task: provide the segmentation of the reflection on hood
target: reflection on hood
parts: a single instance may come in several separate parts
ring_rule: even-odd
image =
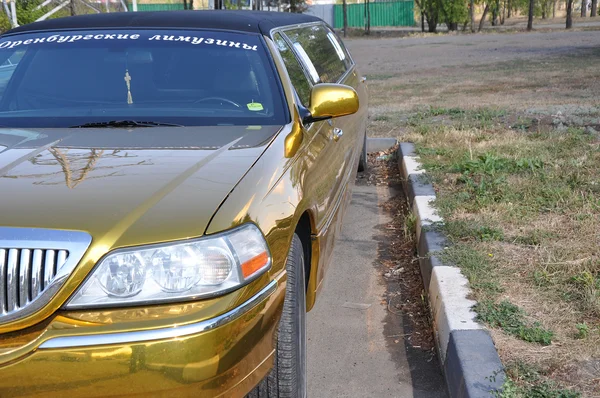
[[[262,153],[270,140],[279,130],[280,126],[218,126],[214,127],[159,127],[124,129],[105,128],[87,129],[0,130],[0,192],[9,192],[0,203],[0,225],[8,226],[82,230],[90,232],[94,238],[111,235],[116,244],[141,244],[140,235],[147,242],[201,235],[217,208]]]

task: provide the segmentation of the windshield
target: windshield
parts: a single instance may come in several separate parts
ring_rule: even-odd
[[[0,41],[0,127],[70,127],[102,122],[127,120],[188,126],[199,125],[284,125],[289,117],[284,108],[283,97],[270,59],[259,35],[200,30],[105,30],[101,31],[41,32],[4,37]]]

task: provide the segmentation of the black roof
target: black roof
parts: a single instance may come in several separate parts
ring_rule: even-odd
[[[170,11],[148,12],[126,12],[82,15],[71,17],[53,19],[20,26],[5,33],[5,35],[28,32],[79,29],[130,28],[197,28],[241,31],[268,34],[270,30],[277,27],[321,21],[320,19],[311,15],[283,12],[248,11],[240,10],[203,10],[199,11]]]

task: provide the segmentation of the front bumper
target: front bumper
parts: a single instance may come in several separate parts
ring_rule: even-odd
[[[0,366],[0,397],[35,396],[86,397],[127,396],[212,397],[223,396],[232,397],[243,396],[267,374],[272,365],[272,357],[274,350],[274,337],[284,296],[284,286],[273,280],[269,285],[238,307],[217,317],[190,324],[157,329],[105,334],[57,336],[46,340],[28,355]]]

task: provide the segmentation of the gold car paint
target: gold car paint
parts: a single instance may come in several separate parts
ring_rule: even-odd
[[[60,174],[67,178],[67,172],[55,161],[51,163],[36,161],[15,167],[3,174],[2,185],[13,194],[4,196],[0,204],[3,226],[50,228],[68,230],[84,229],[93,237],[92,244],[64,285],[50,302],[38,312],[6,324],[0,324],[0,334],[32,326],[54,314],[75,291],[102,257],[113,249],[192,238],[202,235],[213,213],[234,184],[266,147],[227,150],[235,141],[215,150],[192,149],[160,150],[161,172],[156,174],[154,154],[147,150],[127,150],[127,163],[107,153],[96,159],[95,167],[87,174],[85,182],[94,189],[72,189],[61,179],[52,175]],[[71,165],[78,165],[77,160],[95,150],[75,148],[60,148],[60,142],[52,142],[53,146],[44,146],[45,151],[35,150],[38,156],[50,156],[50,150],[70,151]],[[32,157],[32,149],[17,149],[15,156]],[[43,193],[43,199],[47,206],[35,206],[37,192]],[[190,201],[189,197],[202,191],[202,200]],[[245,293],[244,299],[251,297],[258,289]],[[83,172],[74,167],[69,172],[74,175]],[[219,181],[211,181],[210,175],[220,175]],[[29,198],[18,192],[32,192],[34,196]],[[146,134],[137,129],[129,134]],[[44,184],[49,175],[56,179]],[[103,137],[114,132],[102,131]],[[78,201],[86,205],[75,208]],[[153,132],[160,133],[160,128],[153,128]],[[111,198],[120,205],[111,204]],[[191,218],[185,214],[195,214]],[[226,175],[222,169],[229,170]]]
[[[212,219],[207,233],[214,233],[239,225],[249,218],[258,224],[269,242],[273,258],[273,273],[284,269],[287,252],[298,221],[305,212],[309,215],[313,239],[311,270],[308,283],[307,300],[307,310],[313,307],[333,249],[333,244],[341,226],[341,215],[349,202],[355,173],[366,127],[364,123],[357,123],[353,115],[313,123],[304,127],[298,113],[290,79],[276,46],[269,37],[264,36],[284,84],[284,88],[289,107],[293,113],[293,122],[283,130],[269,148],[271,156],[262,156],[231,193],[228,198]],[[362,117],[366,116],[365,89],[361,85],[354,67],[342,78],[341,82],[356,89],[360,103],[365,100],[358,113]],[[287,138],[291,135],[299,147],[292,158],[285,158]],[[344,91],[330,90],[328,95],[324,89],[321,101],[335,103],[341,94],[346,95]],[[344,130],[344,135],[337,143],[333,139],[333,128],[338,125]],[[302,139],[296,137],[301,133]],[[283,139],[281,144],[276,141]]]
[[[38,395],[43,396],[82,396],[89,397],[112,396],[159,396],[180,397],[217,396],[236,397],[244,395],[265,376],[272,366],[273,343],[285,292],[285,282],[281,282],[275,293],[237,320],[204,333],[165,340],[89,347],[35,350],[23,357],[3,365],[0,369],[0,396]],[[68,318],[56,317],[57,328],[63,326],[75,328]]]
[[[339,84],[322,83],[313,86],[311,93],[311,97],[309,109],[312,118],[317,119],[325,118],[340,117],[353,114],[357,112],[359,108],[359,103],[358,94],[350,87]]]
[[[95,240],[75,271],[61,290],[43,310],[31,316],[0,327],[0,373],[0,396],[33,393],[56,395],[96,396],[116,391],[119,396],[152,393],[173,396],[197,396],[198,387],[209,396],[239,396],[246,392],[266,375],[272,365],[273,342],[283,303],[286,276],[285,261],[293,233],[301,215],[305,212],[309,215],[314,239],[312,263],[307,302],[309,308],[313,306],[326,261],[331,255],[334,237],[340,226],[338,219],[349,200],[351,190],[343,185],[352,179],[357,160],[348,162],[348,152],[342,145],[332,146],[333,121],[344,127],[344,137],[336,144],[346,142],[351,148],[350,138],[362,133],[353,128],[350,116],[314,123],[305,130],[296,111],[291,122],[266,145],[269,156],[261,156],[220,206],[208,225],[205,234],[217,233],[248,221],[254,221],[264,233],[272,253],[273,265],[268,273],[245,287],[220,297],[195,302],[132,308],[117,308],[92,311],[65,311],[59,309],[102,256],[117,246],[147,244],[150,236],[143,234],[138,242],[132,234],[120,245],[116,245],[121,236]],[[260,304],[241,318],[209,332],[167,340],[72,349],[37,349],[42,342],[52,337],[143,330],[186,324],[212,318],[236,307],[254,295],[272,279],[278,279],[278,289],[265,304]],[[265,37],[283,82],[289,108],[295,111],[291,86],[287,73],[270,38]],[[302,136],[294,157],[286,158],[286,140],[290,135],[298,137],[300,131]],[[131,362],[143,357],[144,366],[139,368]],[[331,204],[337,204],[337,212],[330,209]],[[70,360],[73,364],[72,369],[65,368]]]

